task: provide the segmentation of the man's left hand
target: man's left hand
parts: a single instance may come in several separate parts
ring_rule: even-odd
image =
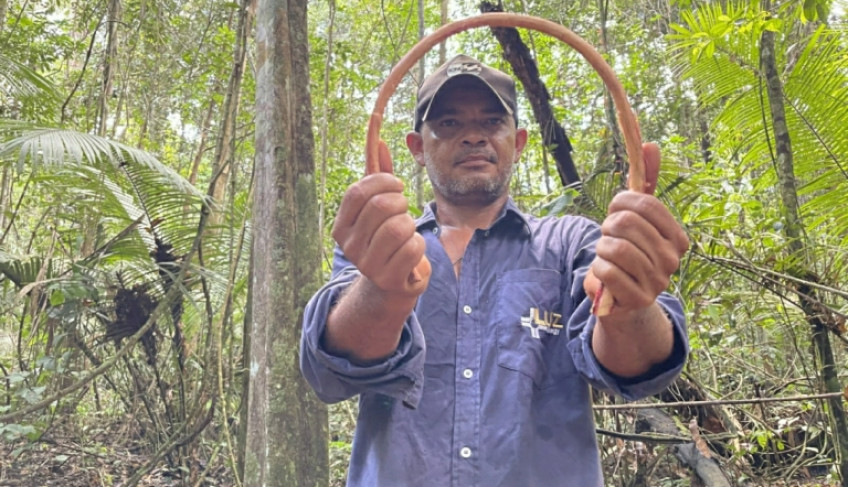
[[[608,215],[601,225],[602,236],[597,243],[596,251],[597,255],[584,282],[584,288],[590,298],[594,299],[602,281],[605,288],[603,292],[611,294],[615,301],[611,314],[617,314],[649,307],[661,292],[667,289],[672,274],[678,269],[681,259],[689,247],[689,241],[683,229],[665,206],[652,194],[656,184],[661,154],[656,144],[645,144],[643,148],[646,170],[646,193],[626,191],[615,196],[610,205]]]

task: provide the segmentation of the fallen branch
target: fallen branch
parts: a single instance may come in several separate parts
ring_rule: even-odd
[[[596,428],[596,433],[606,436],[620,439],[628,441],[636,441],[645,443],[660,444],[669,444],[692,443],[692,438],[683,436],[659,433],[650,434],[638,433],[623,433],[611,430],[600,428]],[[733,433],[720,433],[722,434],[701,435],[701,437],[708,441],[715,442],[733,439],[738,436]]]
[[[757,404],[779,402],[795,402],[808,400],[831,399],[836,397],[845,396],[845,392],[835,392],[810,395],[792,396],[780,398],[768,398],[725,400],[695,401],[685,401],[666,403],[643,403],[627,404],[605,405],[593,405],[593,410],[618,410],[645,409],[667,407],[686,407],[716,405]]]

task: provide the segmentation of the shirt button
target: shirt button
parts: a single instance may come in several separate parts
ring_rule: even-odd
[[[472,308],[470,306],[466,305],[463,308],[464,313],[469,314],[472,312]]]
[[[467,447],[463,447],[460,451],[460,456],[463,458],[467,458],[471,457],[472,453],[471,449]]]
[[[465,369],[463,372],[463,377],[467,379],[471,379],[473,376],[473,371],[470,369]]]
[[[488,230],[487,230],[484,232],[484,236],[487,237],[490,235],[490,231]]]

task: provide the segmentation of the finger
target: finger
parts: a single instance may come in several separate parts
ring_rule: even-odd
[[[645,166],[645,187],[643,191],[648,194],[654,194],[657,184],[661,158],[659,147],[656,143],[645,143],[643,146],[643,158]]]
[[[393,166],[390,152],[386,143],[382,140],[380,140],[378,145],[379,163],[380,171],[384,173],[393,174]]]
[[[415,289],[428,283],[431,270],[429,260],[425,257],[426,249],[426,244],[424,239],[420,234],[416,233],[408,240],[392,255],[387,264],[387,268],[396,270],[398,276],[405,288]],[[414,264],[410,269],[409,264]],[[412,277],[414,273],[414,280]]]
[[[610,264],[609,271],[617,271],[611,277],[630,281],[644,292],[654,297],[667,288],[671,274],[678,268],[679,261],[673,253],[669,251],[651,255],[636,247],[633,243],[623,239],[608,237],[604,237],[597,243],[597,257]],[[606,285],[611,286],[615,295],[615,284],[604,280],[607,276],[598,274],[598,278],[602,280]],[[652,261],[653,257],[657,262]]]
[[[347,227],[334,229],[334,235],[346,256],[357,266],[361,265],[360,259],[363,254],[367,253],[372,245],[380,245],[379,229],[386,224],[396,224],[400,221],[414,229],[414,221],[407,213],[408,203],[405,197],[399,193],[378,193],[368,200],[354,221]],[[395,217],[403,217],[399,220]]]
[[[663,273],[671,274],[678,268],[680,256],[675,244],[667,240],[651,223],[635,212],[629,211],[620,211],[611,214],[604,220],[601,229],[603,235],[598,245],[603,242],[608,254],[603,257],[616,263],[621,262],[624,267],[629,264],[646,263],[651,268]]]
[[[598,256],[593,262],[591,267],[593,274],[604,284],[604,293],[610,293],[613,297],[617,308],[641,308],[650,305],[656,298],[659,293],[639,285],[640,284],[619,267]]]
[[[590,300],[594,301],[599,290],[601,286],[601,282],[595,275],[591,267],[590,268],[584,280],[583,286],[586,293]]]
[[[403,225],[399,225],[395,224],[381,227],[381,234],[377,244],[370,246],[367,253],[358,266],[361,272],[383,289],[389,290],[405,288],[410,274],[422,258],[426,247],[422,237],[416,233],[413,224],[411,231],[407,232]]]
[[[397,216],[403,216],[404,225],[411,225],[414,231],[414,220],[408,214],[408,200],[400,193],[380,193],[372,197],[363,208],[358,217],[352,224],[356,233],[367,236],[369,245],[375,240],[379,241],[381,227]]]
[[[614,214],[631,212],[635,213],[645,220],[647,224],[655,229],[662,238],[669,241],[680,257],[688,250],[689,242],[684,230],[661,201],[652,196],[631,191],[625,191],[617,195],[610,204],[608,221]],[[611,225],[621,220],[612,219],[608,225],[606,221],[608,232]],[[651,239],[658,235],[650,234]],[[603,224],[601,232],[605,231]]]
[[[382,193],[403,193],[403,183],[397,178],[388,174],[377,173],[366,177],[348,187],[343,197],[334,222],[333,235],[335,239],[337,230],[345,231],[354,224],[363,208],[374,195]]]
[[[420,259],[418,263],[409,275],[407,279],[407,283],[410,287],[411,290],[418,289],[422,286],[426,286],[429,280],[432,270],[429,260],[425,255]]]

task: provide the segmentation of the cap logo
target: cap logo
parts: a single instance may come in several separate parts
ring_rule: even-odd
[[[446,72],[447,77],[451,77],[462,74],[470,74],[479,76],[482,70],[482,66],[480,64],[471,62],[462,62],[460,63],[455,63],[449,66]]]

